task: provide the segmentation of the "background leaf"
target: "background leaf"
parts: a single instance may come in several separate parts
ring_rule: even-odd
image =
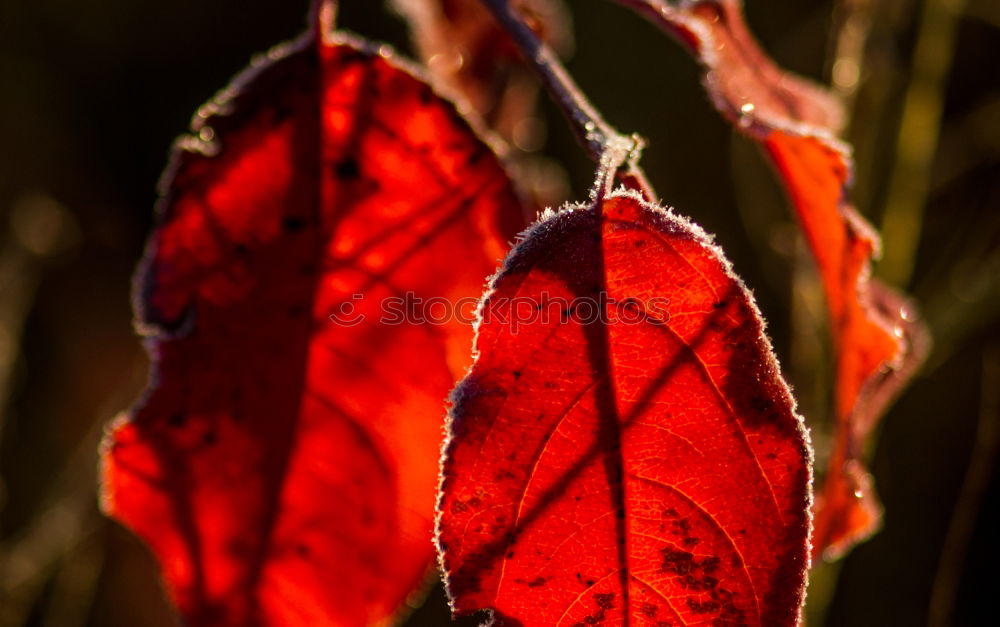
[[[148,541],[161,563],[169,590],[192,625],[371,624],[387,621],[422,583],[434,560],[430,536],[444,395],[467,365],[471,326],[453,317],[441,324],[385,321],[388,298],[472,299],[504,250],[504,222],[518,221],[521,207],[496,159],[446,101],[372,45],[308,35],[270,53],[197,113],[191,136],[180,139],[165,187],[161,213],[138,283],[139,317],[156,365],[152,384],[139,408],[116,424],[105,445],[104,509]]]

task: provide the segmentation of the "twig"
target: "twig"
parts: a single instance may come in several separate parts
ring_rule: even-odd
[[[578,87],[555,54],[532,30],[517,11],[510,6],[509,0],[481,0],[483,4],[495,17],[534,69],[549,92],[568,120],[575,135],[592,160],[599,165],[599,183],[603,178],[605,182],[596,192],[603,193],[611,182],[615,173],[622,165],[627,164],[629,180],[640,188],[647,197],[652,198],[653,194],[637,162],[643,143],[639,137],[623,135],[606,122]]]

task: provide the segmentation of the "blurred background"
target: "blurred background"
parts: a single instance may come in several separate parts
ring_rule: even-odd
[[[2,0],[0,18],[0,626],[175,626],[149,554],[137,539],[99,514],[96,493],[97,444],[107,421],[134,402],[145,384],[147,360],[131,328],[130,278],[150,226],[158,179],[173,139],[185,130],[193,112],[256,54],[303,29],[308,0],[278,2],[109,0],[98,2]],[[925,368],[888,414],[871,449],[872,467],[886,511],[883,530],[840,562],[816,568],[808,596],[808,625],[994,625],[1000,547],[1000,299],[1000,4],[994,0],[748,0],[749,23],[765,47],[784,67],[833,85],[849,105],[857,163],[853,199],[875,226],[886,224],[884,261],[875,271],[917,296],[936,342]],[[611,124],[649,139],[643,164],[661,198],[714,233],[758,299],[822,460],[828,435],[830,353],[821,292],[781,190],[755,146],[735,134],[706,101],[694,62],[654,27],[607,0],[569,0],[576,46],[567,66]],[[549,197],[584,198],[594,170],[556,111],[544,99],[527,142],[565,167],[544,169]],[[341,26],[412,52],[404,22],[377,1],[343,0]],[[439,587],[409,618],[408,626],[447,624],[447,609]]]

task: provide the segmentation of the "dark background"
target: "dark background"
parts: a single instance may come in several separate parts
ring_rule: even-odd
[[[278,2],[107,0],[100,2],[5,0],[0,5],[0,615],[0,625],[143,627],[174,624],[157,582],[153,563],[140,542],[97,513],[96,448],[104,423],[136,399],[145,382],[146,358],[131,329],[130,278],[151,222],[157,180],[173,138],[185,130],[192,113],[257,53],[300,32],[307,1]],[[880,225],[888,207],[912,215],[920,237],[886,237],[886,251],[916,250],[902,261],[914,269],[906,287],[919,299],[936,341],[927,366],[884,420],[871,463],[886,511],[883,531],[839,563],[817,569],[807,600],[810,625],[983,625],[995,620],[1000,550],[1000,472],[994,462],[1000,437],[1000,186],[1000,5],[994,1],[867,0],[749,0],[749,22],[766,48],[783,66],[828,82],[844,15],[859,16],[870,24],[848,136],[858,149],[854,200],[874,224]],[[611,123],[649,138],[643,165],[664,200],[714,233],[761,303],[782,364],[794,384],[822,459],[825,450],[830,352],[824,329],[822,299],[780,189],[753,144],[735,135],[705,100],[694,63],[672,41],[635,16],[605,0],[571,0],[577,49],[568,67]],[[566,165],[571,197],[584,198],[593,170],[555,110],[545,103],[549,154]],[[343,0],[340,23],[351,30],[409,49],[403,23],[370,0]],[[448,614],[437,588],[409,625],[443,625]],[[933,159],[924,164],[909,153],[912,139],[931,141]],[[936,8],[959,4],[954,38]],[[906,107],[927,114],[928,123],[903,125]],[[921,30],[925,9],[933,16]]]

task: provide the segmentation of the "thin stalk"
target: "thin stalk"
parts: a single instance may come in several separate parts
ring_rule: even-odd
[[[336,19],[339,6],[338,0],[313,0],[310,10],[310,17],[312,25],[318,41],[325,43],[330,43],[330,38],[334,32],[336,27]]]

